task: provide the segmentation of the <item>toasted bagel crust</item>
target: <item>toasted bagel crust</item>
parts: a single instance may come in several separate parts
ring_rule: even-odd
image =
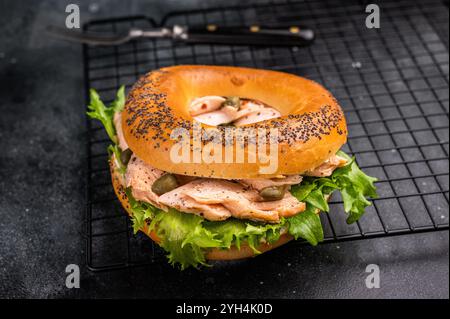
[[[254,178],[267,178],[281,175],[298,174],[317,167],[333,154],[346,142],[347,134],[346,122],[342,110],[331,93],[315,82],[295,75],[279,72],[247,68],[216,66],[187,65],[163,68],[146,74],[136,83],[128,95],[122,118],[122,123],[125,139],[132,151],[140,158],[154,167],[165,171],[184,175],[231,179]],[[278,140],[278,167],[272,174],[261,174],[260,167],[268,165],[256,158],[256,162],[232,163],[207,163],[202,160],[200,163],[174,163],[170,157],[170,150],[177,141],[169,138],[174,129],[181,128],[189,130],[192,137],[193,119],[189,112],[189,104],[195,98],[209,95],[238,96],[261,101],[277,109],[282,117],[244,126],[255,128],[277,128],[279,133]],[[243,150],[246,160],[250,148],[246,145]],[[226,147],[221,145],[223,155]],[[225,127],[218,127],[224,133]],[[238,129],[231,126],[232,131]],[[189,158],[193,158],[192,150]]]
[[[221,249],[215,248],[207,250],[205,257],[209,260],[234,260],[247,258],[255,256],[254,252],[249,246],[244,243],[239,249],[233,245],[230,249]],[[122,205],[130,216],[132,216],[132,212],[130,206],[125,190],[123,177],[116,169],[114,160],[109,160],[113,188]],[[278,241],[272,244],[261,244],[257,249],[262,252],[265,252],[282,245],[293,239],[293,237],[287,234],[282,234]],[[155,231],[149,232],[146,224],[141,230],[146,235],[150,237],[155,242],[159,244],[160,240]]]

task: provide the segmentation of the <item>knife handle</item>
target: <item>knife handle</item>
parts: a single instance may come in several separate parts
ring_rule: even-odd
[[[255,25],[247,27],[220,27],[213,24],[210,24],[204,27],[192,27],[188,28],[186,37],[182,39],[184,42],[191,43],[227,44],[238,45],[253,45],[276,46],[303,46],[311,44],[314,40],[314,33],[311,29],[298,26],[282,27],[266,27]]]

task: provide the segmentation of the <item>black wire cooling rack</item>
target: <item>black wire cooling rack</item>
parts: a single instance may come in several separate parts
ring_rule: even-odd
[[[258,24],[278,26],[304,24],[316,30],[317,38],[313,45],[305,48],[261,47],[210,45],[176,45],[168,40],[141,40],[114,47],[98,47],[84,46],[83,62],[85,70],[86,95],[89,87],[95,88],[105,100],[111,101],[120,85],[124,84],[129,88],[138,77],[153,69],[176,64],[210,64],[244,66],[286,71],[313,79],[322,84],[334,94],[344,109],[348,123],[349,137],[345,150],[356,155],[359,165],[369,174],[380,178],[377,184],[379,196],[358,223],[349,226],[345,222],[345,215],[339,197],[334,197],[330,214],[321,214],[326,236],[325,242],[332,242],[438,230],[448,230],[449,214],[449,102],[448,5],[441,1],[416,2],[406,1],[381,2],[381,29],[367,29],[365,25],[365,4],[353,1],[343,6],[339,0],[317,2],[307,1],[269,2],[257,5],[181,12],[168,14],[160,24],[144,16],[94,21],[84,26],[86,30],[116,32],[134,27],[181,24],[251,25]],[[129,220],[113,192],[108,169],[106,147],[110,142],[97,121],[88,120],[87,231],[87,265],[93,271],[117,269],[132,266],[166,262],[163,252],[145,236],[133,234]]]

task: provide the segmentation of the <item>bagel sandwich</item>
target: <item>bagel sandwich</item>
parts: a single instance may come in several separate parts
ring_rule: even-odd
[[[355,160],[340,150],[347,140],[347,128],[343,112],[333,95],[316,82],[287,73],[247,68],[219,66],[181,65],[155,70],[141,77],[125,97],[125,87],[120,88],[114,101],[108,107],[103,103],[95,90],[91,90],[87,116],[101,121],[111,141],[108,151],[112,182],[115,193],[132,220],[134,232],[142,231],[166,251],[170,263],[184,268],[209,265],[208,260],[230,260],[252,257],[294,240],[303,239],[315,246],[324,239],[319,212],[329,212],[328,200],[334,191],[340,191],[348,223],[355,223],[371,203],[368,199],[377,197],[374,178],[362,172]]]

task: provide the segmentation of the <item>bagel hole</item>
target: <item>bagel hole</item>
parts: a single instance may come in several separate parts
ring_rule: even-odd
[[[247,97],[233,96],[206,95],[192,99],[188,106],[189,111],[193,119],[200,123],[212,126],[220,126],[227,125],[242,126],[257,123],[276,118],[281,117],[281,113],[276,108],[256,99],[252,99]]]

